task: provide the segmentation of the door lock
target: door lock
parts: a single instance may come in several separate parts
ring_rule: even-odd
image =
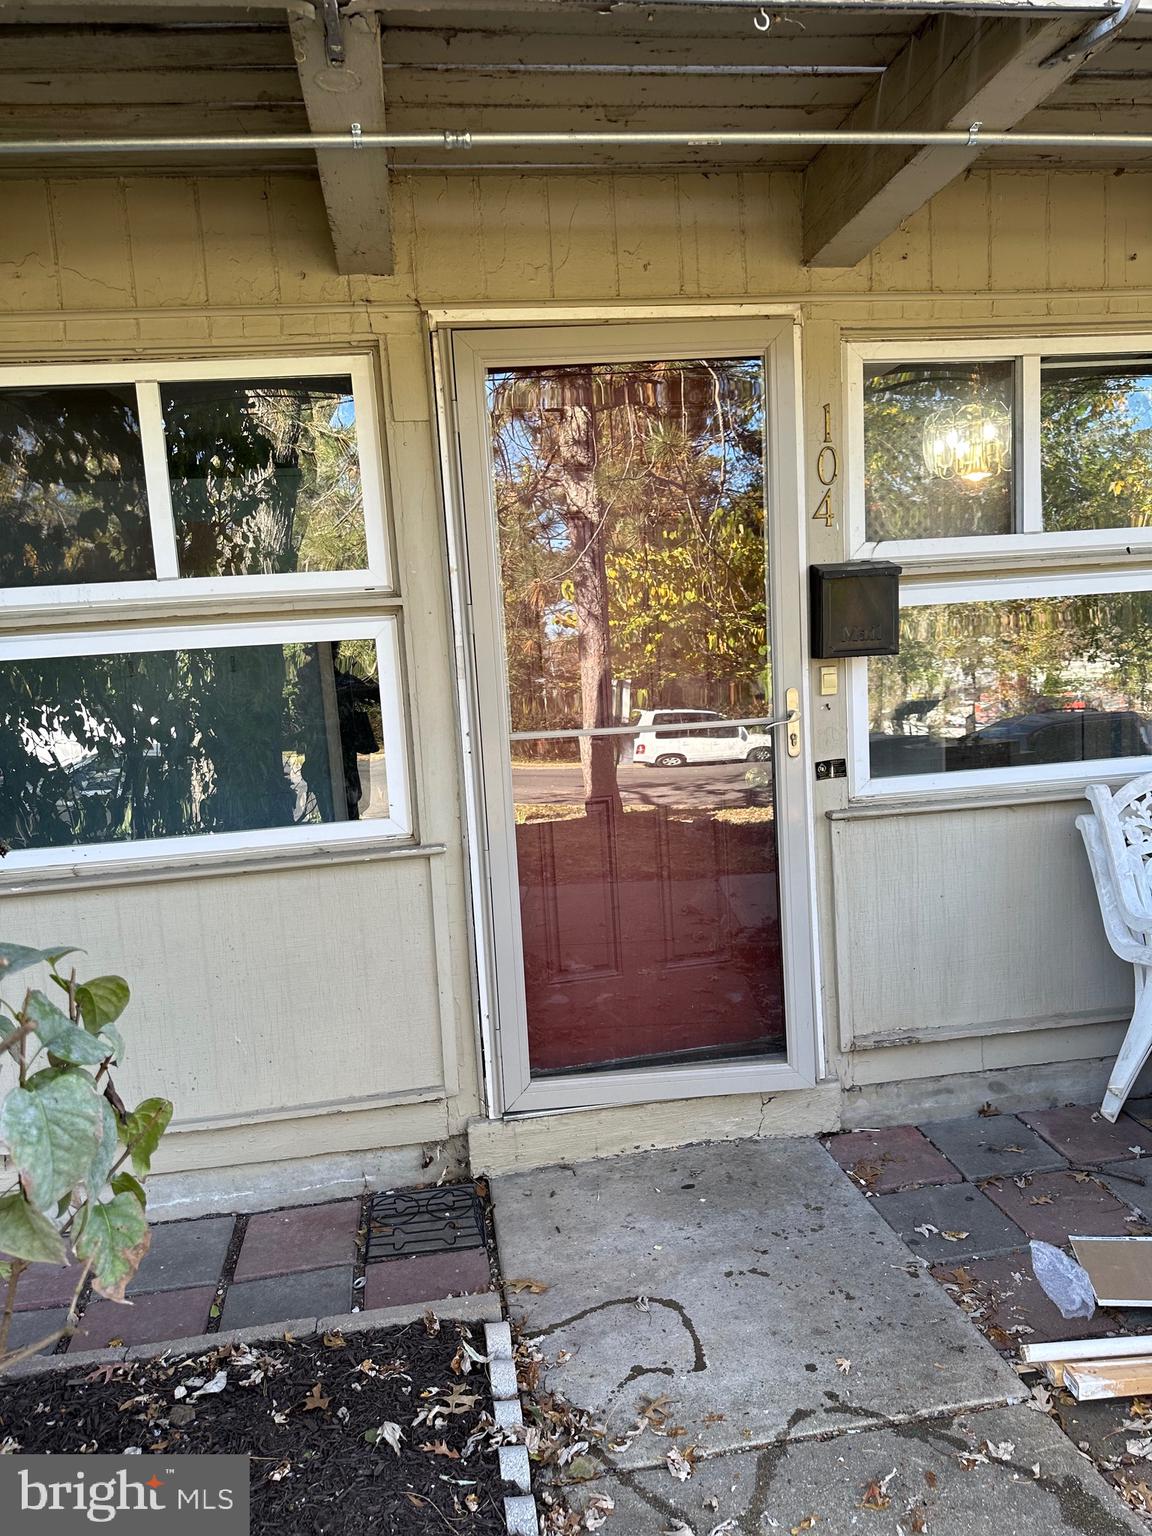
[[[801,751],[800,710],[799,690],[795,688],[788,688],[785,695],[785,703],[787,714],[786,743],[788,756],[792,758],[800,757]]]

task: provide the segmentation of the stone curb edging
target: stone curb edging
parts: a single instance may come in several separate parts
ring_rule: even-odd
[[[357,1313],[301,1318],[131,1346],[34,1357],[0,1371],[0,1379],[14,1380],[36,1375],[157,1358],[166,1354],[187,1355],[202,1353],[227,1345],[277,1341],[289,1332],[298,1338],[338,1331],[346,1335],[418,1321],[430,1310],[440,1319],[488,1323],[501,1317],[500,1297],[495,1291],[403,1305],[363,1310]]]
[[[518,1390],[510,1327],[508,1321],[489,1321],[486,1325],[486,1342],[495,1421],[499,1426],[522,1427],[524,1421]],[[527,1447],[523,1444],[500,1446],[498,1453],[501,1479],[519,1488],[519,1494],[504,1498],[505,1519],[509,1536],[539,1536],[539,1524],[535,1501],[532,1495],[530,1463]]]

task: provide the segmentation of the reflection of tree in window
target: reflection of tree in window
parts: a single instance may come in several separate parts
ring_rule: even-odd
[[[869,663],[869,710],[875,750],[883,750],[888,772],[923,771],[924,754],[914,743],[934,738],[940,745],[940,767],[950,770],[1010,765],[1016,760],[1074,760],[1084,757],[1145,755],[1152,746],[1152,593],[1117,593],[931,605],[902,611],[900,654]],[[889,750],[890,738],[912,743],[902,753]]]
[[[181,573],[192,576],[237,575],[364,568],[366,561],[362,493],[350,380],[337,378],[229,383],[215,380],[162,385],[162,403]]]
[[[1046,362],[1042,375],[1041,428],[1044,528],[1054,531],[1120,527],[1145,527],[1152,524],[1152,371],[1147,364],[1100,363],[1067,365]]]
[[[764,696],[766,663],[763,480],[763,400],[758,360],[589,365],[492,373],[489,392],[513,730],[596,727],[621,723],[624,684],[635,707],[686,704],[751,711]],[[580,740],[585,799],[619,807],[614,739]]]
[[[0,835],[15,847],[45,847],[252,830],[357,818],[363,800],[356,755],[375,753],[381,740],[379,695],[370,641],[215,648],[0,663]]]
[[[35,387],[0,390],[0,586],[13,587],[145,579],[154,575],[135,390],[131,384],[87,387]]]

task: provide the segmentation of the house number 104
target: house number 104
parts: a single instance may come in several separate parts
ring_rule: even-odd
[[[831,439],[830,404],[823,404],[824,437],[816,461],[816,475],[820,485],[825,489],[811,519],[821,521],[829,528],[835,524],[835,513],[832,501],[832,491],[838,476],[838,456]]]

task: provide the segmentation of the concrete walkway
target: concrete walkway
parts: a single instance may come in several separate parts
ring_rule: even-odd
[[[1020,1380],[912,1259],[900,1240],[813,1139],[711,1145],[498,1177],[492,1183],[504,1276],[538,1282],[545,1292],[511,1289],[509,1309],[550,1358],[571,1354],[547,1372],[546,1384],[608,1425],[605,1445],[625,1441],[643,1399],[666,1395],[676,1438],[646,1430],[618,1452],[599,1450],[605,1473],[588,1491],[610,1494],[618,1507],[605,1536],[656,1536],[682,1522],[700,1536],[718,1527],[747,1536],[797,1529],[825,1536],[864,1530],[958,1536],[1040,1531],[1056,1536],[1121,1536],[1144,1528],[1048,1418],[1026,1406]],[[696,1448],[697,1469],[681,1483],[665,1465],[671,1448]],[[869,1485],[896,1474],[864,1511]]]

